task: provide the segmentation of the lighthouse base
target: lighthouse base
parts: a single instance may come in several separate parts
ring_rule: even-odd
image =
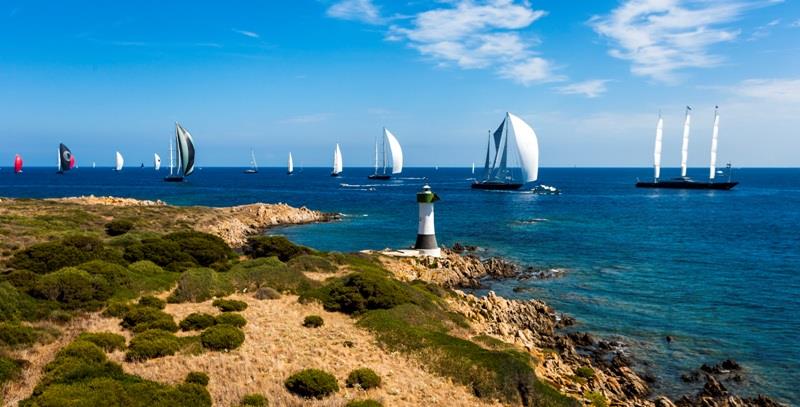
[[[422,256],[441,257],[441,249],[437,247],[438,248],[430,249],[416,249],[419,253]]]

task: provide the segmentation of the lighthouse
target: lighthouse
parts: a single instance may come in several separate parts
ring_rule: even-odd
[[[438,201],[439,197],[431,191],[430,185],[425,185],[422,190],[416,194],[419,210],[419,214],[418,233],[414,249],[419,251],[421,255],[440,257],[441,251],[437,244],[435,233],[434,220],[434,202]]]

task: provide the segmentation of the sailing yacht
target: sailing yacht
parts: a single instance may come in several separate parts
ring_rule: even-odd
[[[58,157],[58,169],[57,173],[62,174],[65,172],[70,170],[75,167],[75,159],[71,152],[69,148],[62,143],[61,142],[59,146]]]
[[[14,173],[17,174],[22,173],[23,161],[20,155],[16,153],[14,161]]]
[[[663,130],[663,120],[660,114],[657,124],[654,152],[654,178],[652,182],[646,182],[638,181],[635,187],[642,188],[691,189],[702,189],[729,190],[736,186],[739,182],[731,182],[730,164],[727,165],[729,179],[725,182],[715,182],[717,171],[716,167],[720,117],[717,105],[715,109],[710,158],[709,178],[708,182],[696,181],[687,176],[688,148],[691,120],[691,107],[687,106],[684,127],[681,154],[681,177],[661,181],[660,177]]]
[[[124,163],[124,159],[123,157],[119,151],[117,151],[115,157],[115,171],[120,172],[123,168]]]
[[[175,135],[175,161],[177,161],[177,168],[174,168],[173,153],[173,147],[172,140],[170,140],[170,174],[163,180],[167,182],[183,182],[184,178],[192,174],[195,169],[195,150],[191,134],[176,122]]]
[[[487,190],[516,190],[520,188],[526,183],[533,182],[538,179],[539,156],[538,139],[533,129],[519,117],[508,112],[503,121],[494,133],[490,133],[488,139],[483,178],[472,182],[472,188]],[[518,160],[518,167],[509,166],[509,158]],[[512,153],[508,154],[511,148]]]
[[[254,152],[251,148],[251,159],[250,164],[251,168],[244,170],[245,175],[246,174],[253,174],[258,173],[258,168],[256,160],[254,154]]]
[[[331,176],[336,177],[340,176],[343,170],[343,162],[341,150],[339,144],[337,143],[335,148],[334,155],[333,170],[332,168]]]
[[[368,176],[369,179],[376,180],[389,180],[393,174],[401,174],[403,165],[403,152],[398,140],[388,129],[383,128],[382,145],[382,154],[381,158],[382,168],[382,172],[379,174],[379,164],[378,141],[376,137],[375,144],[375,162],[374,173]],[[388,142],[392,159],[392,168],[391,175],[386,173],[387,165],[387,154],[386,145]]]
[[[294,173],[294,169],[293,160],[291,152],[289,152],[288,159],[287,173],[288,175],[292,175]]]
[[[154,167],[155,171],[159,171],[161,166],[161,160],[160,156],[156,153],[154,153]]]

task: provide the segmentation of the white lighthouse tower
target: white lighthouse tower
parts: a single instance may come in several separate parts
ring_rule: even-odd
[[[435,233],[434,220],[434,203],[440,199],[436,194],[432,192],[429,185],[425,185],[422,191],[416,194],[417,200],[419,207],[419,216],[418,233],[414,249],[418,250],[421,255],[437,257],[441,257],[441,251],[437,244]]]

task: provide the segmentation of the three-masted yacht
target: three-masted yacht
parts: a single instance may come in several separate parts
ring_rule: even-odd
[[[173,148],[172,139],[170,142],[170,174],[163,179],[167,182],[183,182],[185,178],[193,173],[195,169],[195,148],[191,134],[178,123],[175,123],[175,162],[173,159]],[[174,167],[177,160],[177,168]]]
[[[494,132],[490,132],[488,141],[483,176],[472,183],[472,188],[487,190],[517,190],[527,183],[535,182],[538,178],[539,160],[539,150],[537,137],[532,127],[516,115],[508,113],[500,125]]]
[[[368,176],[369,179],[376,180],[389,180],[391,176],[402,172],[403,166],[403,152],[400,144],[398,140],[389,130],[384,127],[383,134],[381,138],[382,142],[382,154],[379,154],[377,137],[375,141],[375,160],[374,173]],[[389,146],[389,153],[391,154],[392,164],[391,174],[387,174],[387,143]]]

